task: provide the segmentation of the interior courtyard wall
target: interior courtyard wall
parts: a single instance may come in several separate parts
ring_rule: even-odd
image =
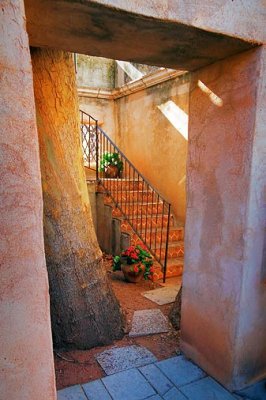
[[[115,61],[101,57],[94,57],[80,54],[76,54],[76,75],[77,85],[80,87],[101,88],[106,89],[110,89],[114,88],[115,84]]]
[[[98,120],[99,126],[116,142],[116,117],[114,100],[110,99],[105,99],[101,98],[84,96],[80,92],[79,97],[79,105],[80,109],[93,117]],[[89,121],[85,119],[85,123]],[[86,118],[86,116],[83,117]]]
[[[262,278],[264,232],[263,227],[265,219],[262,194],[265,177],[262,160],[263,123],[265,119],[265,113],[263,93],[262,68],[265,55],[259,48],[227,59],[202,69],[192,74],[190,105],[189,134],[190,138],[187,173],[187,210],[185,244],[185,266],[183,290],[181,328],[182,336],[181,344],[182,350],[212,376],[230,388],[240,388],[266,375],[266,313],[266,288]]]
[[[117,118],[117,132],[116,141],[119,147],[129,159],[160,193],[172,204],[172,208],[175,215],[180,221],[184,222],[186,209],[186,196],[185,192],[186,176],[187,139],[166,117],[159,107],[165,106],[167,102],[170,106],[170,118],[184,119],[181,129],[183,133],[187,130],[187,125],[189,94],[189,74],[185,74],[180,77],[175,78],[121,98],[116,100]]]

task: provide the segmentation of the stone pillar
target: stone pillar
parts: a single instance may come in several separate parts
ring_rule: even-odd
[[[1,1],[0,46],[1,61],[0,72],[0,114],[2,135],[0,144],[1,162],[0,208],[1,244],[0,313],[1,317],[0,328],[1,335],[0,398],[12,400],[23,399],[51,400],[56,399],[50,318],[48,282],[44,256],[42,195],[37,131],[36,127],[31,64],[27,34],[25,29],[24,2],[17,0]]]
[[[188,196],[185,244],[185,268],[183,286],[181,326],[182,338],[181,342],[182,350],[205,370],[230,389],[241,388],[266,375],[266,286],[262,276],[265,210],[263,212],[263,199],[262,192],[266,174],[262,169],[262,145],[265,121],[265,64],[265,50],[258,48],[211,65],[192,74],[190,99],[189,148],[187,172],[187,192]]]

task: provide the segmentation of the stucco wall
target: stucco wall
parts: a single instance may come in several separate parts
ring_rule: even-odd
[[[141,172],[154,186],[172,205],[174,214],[179,220],[184,221],[185,217],[185,205],[186,199],[185,195],[186,173],[187,140],[174,125],[170,122],[159,108],[166,104],[170,105],[170,113],[173,118],[184,119],[181,129],[186,129],[187,125],[189,81],[189,75],[187,74],[182,76],[116,100],[117,118],[117,134],[116,141],[118,145],[125,154]]]
[[[262,50],[258,48],[204,68],[192,74],[189,128],[190,139],[187,170],[188,176],[188,193],[185,244],[185,269],[183,283],[182,315],[181,326],[183,351],[214,377],[231,388],[238,388],[246,385],[266,374],[266,288],[262,281],[263,225],[264,220],[262,192],[263,188],[262,153],[262,133],[265,110],[262,106],[263,102],[263,82],[259,79],[262,75]]]
[[[172,0],[137,1],[127,0],[97,0],[97,3],[144,15],[167,20],[179,22],[215,32],[219,32],[233,36],[244,38],[248,40],[258,40],[262,41],[266,39],[265,22],[265,4],[264,0],[254,0],[231,1],[217,0],[210,2],[200,1],[192,1],[182,0],[178,1]]]
[[[78,86],[82,87],[101,88],[113,88],[115,84],[115,62],[116,61],[100,57],[94,57],[78,54],[76,56],[77,73],[76,76]]]
[[[115,107],[114,100],[94,98],[92,97],[79,96],[79,105],[81,110],[89,114],[93,117],[98,120],[100,126],[115,142],[116,136],[116,122]]]
[[[0,384],[0,398],[12,400],[48,400],[56,399],[50,316],[48,282],[45,261],[43,237],[43,209],[37,128],[36,127],[31,64],[27,34],[25,30],[25,18],[22,0],[1,1],[0,16],[1,20],[0,49],[1,58],[0,75],[0,117],[1,121],[0,160],[0,209],[1,243],[0,260],[1,267],[0,288],[0,329],[1,335]]]
[[[245,243],[244,258],[244,273],[241,294],[241,301],[239,313],[240,317],[237,335],[238,339],[237,348],[237,357],[235,369],[236,376],[244,377],[246,382],[255,379],[259,379],[266,376],[266,280],[265,274],[266,270],[265,245],[266,241],[265,231],[266,217],[265,197],[266,177],[266,137],[265,133],[266,121],[266,46],[257,50],[253,57],[253,60],[256,54],[256,69],[254,68],[258,78],[257,86],[256,110],[250,176],[250,183],[247,204],[246,226],[244,238]]]

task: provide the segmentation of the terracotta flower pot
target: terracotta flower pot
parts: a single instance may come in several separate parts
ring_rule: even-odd
[[[140,264],[130,264],[132,265],[126,264],[121,264],[121,269],[124,274],[125,279],[127,282],[136,283],[140,281],[143,277],[145,269],[143,265],[142,268],[140,271],[136,272],[133,270],[134,266],[138,266]]]
[[[117,178],[119,175],[119,170],[117,166],[115,165],[109,165],[105,170],[105,177],[108,178]]]

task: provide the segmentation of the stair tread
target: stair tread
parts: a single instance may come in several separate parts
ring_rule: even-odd
[[[181,258],[172,258],[167,260],[167,266],[183,265],[184,263],[184,257],[179,257]],[[160,263],[158,261],[154,260],[153,265],[153,266],[157,267],[158,266],[160,266],[161,269],[161,267]]]
[[[173,225],[169,227],[170,232],[171,231],[176,230],[183,229],[185,228],[181,226],[177,226]],[[156,228],[152,227],[154,228],[147,228],[147,230],[146,231],[150,233],[151,231],[151,233],[155,233],[156,232]],[[163,227],[162,229],[157,228],[158,234],[159,232],[160,231],[166,232],[167,231],[167,227]],[[115,217],[119,219],[122,217]]]

